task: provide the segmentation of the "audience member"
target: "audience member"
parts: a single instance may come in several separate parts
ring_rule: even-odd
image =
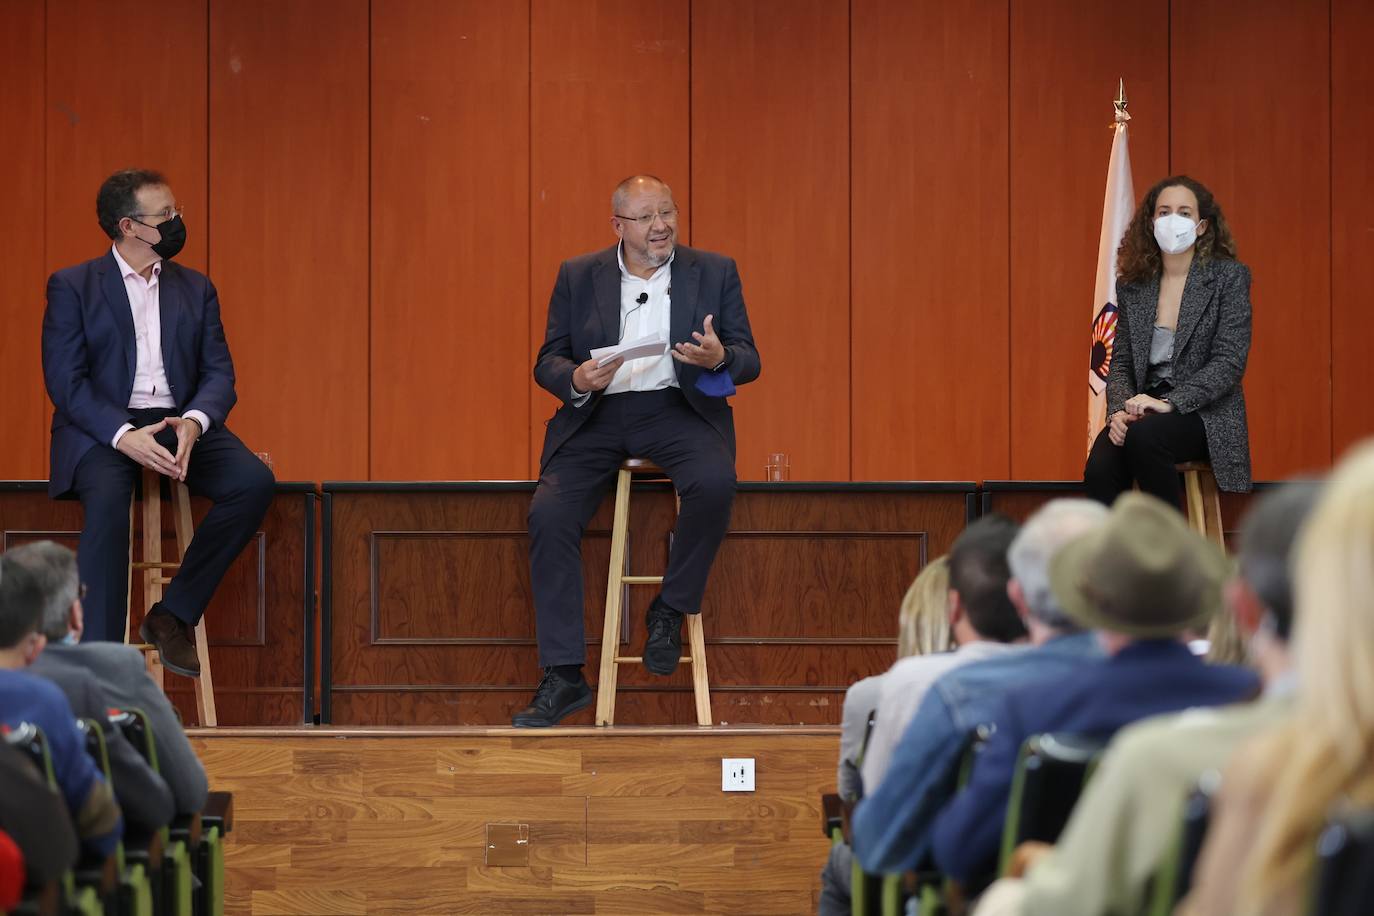
[[[947,651],[950,647],[948,611],[949,567],[947,558],[943,556],[927,563],[907,590],[899,610],[898,659]],[[845,695],[842,718],[837,790],[842,799],[852,803],[862,796],[862,787],[858,767],[868,733],[868,723],[877,707],[883,674],[864,678],[849,687]],[[832,845],[822,875],[820,914],[841,916],[851,909],[852,854],[848,844],[841,842]]]
[[[1374,806],[1374,618],[1374,444],[1367,443],[1346,456],[1333,473],[1295,549],[1294,580],[1296,609],[1293,642],[1296,693],[1292,713],[1281,724],[1239,747],[1224,770],[1194,888],[1178,910],[1189,915],[1305,913],[1312,879],[1317,837],[1329,816],[1343,808]]]
[[[1050,563],[1050,582],[1055,595],[1068,614],[1083,626],[1097,629],[1107,658],[1007,694],[995,718],[996,729],[976,760],[968,786],[945,806],[934,823],[933,846],[937,866],[966,889],[988,878],[994,870],[1008,797],[1021,745],[1031,735],[1058,731],[1108,740],[1120,727],[1147,716],[1192,706],[1228,703],[1254,696],[1259,686],[1254,673],[1240,668],[1208,665],[1190,653],[1177,637],[1203,623],[1217,610],[1227,567],[1223,552],[1190,529],[1178,511],[1152,496],[1127,492],[1116,501],[1105,524],[1062,546]]]
[[[87,751],[70,706],[58,687],[23,671],[42,650],[46,639],[38,630],[42,609],[41,593],[32,575],[6,556],[0,556],[0,724],[14,728],[28,722],[41,729],[47,740],[55,777],[83,845],[101,857],[111,854],[123,833],[120,811],[108,784],[102,779]]]
[[[932,683],[945,673],[957,667],[1011,651],[1025,650],[1013,644],[1027,635],[1006,590],[1010,574],[1006,555],[1018,527],[1003,516],[987,516],[968,526],[956,540],[949,556],[950,591],[947,599],[951,634],[958,648],[953,652],[900,659],[882,678],[875,725],[860,770],[865,795],[878,789],[891,761],[893,750]]]
[[[0,794],[0,828],[10,835],[23,854],[29,880],[36,885],[56,880],[76,863],[78,851],[77,840],[62,797],[49,787],[33,762],[5,742],[0,740],[0,786],[6,787]]]
[[[109,720],[110,701],[93,674],[80,665],[67,663],[54,657],[55,646],[70,636],[66,633],[56,639],[43,628],[49,644],[30,667],[30,672],[56,684],[67,698],[76,716],[91,719],[101,724],[105,740],[113,788],[126,822],[126,829],[145,835],[171,822],[174,813],[173,799],[167,784]],[[43,598],[43,621],[82,616],[79,581],[75,552],[51,541],[40,541],[11,549],[5,555],[32,574]]]
[[[943,556],[929,562],[918,574],[905,594],[899,612],[898,659],[947,651],[950,647],[947,608],[949,585],[948,560]],[[867,724],[878,703],[882,673],[864,678],[850,686],[845,693],[842,717],[837,791],[842,799],[853,801],[861,796],[858,765],[867,733]]]
[[[209,790],[204,770],[185,734],[177,713],[163,692],[147,674],[141,653],[132,646],[110,642],[80,642],[84,621],[75,556],[65,547],[47,542],[7,552],[33,572],[44,591],[45,601],[41,628],[48,641],[46,650],[33,662],[32,673],[62,683],[71,678],[93,678],[108,707],[143,710],[148,716],[152,727],[161,777],[171,794],[171,800],[144,801],[151,810],[140,818],[144,824],[162,817],[168,805],[173,805],[176,813],[187,814],[202,810]],[[122,776],[115,772],[116,788]]]
[[[928,692],[894,752],[893,761],[878,790],[860,804],[851,823],[855,853],[867,872],[897,872],[914,869],[929,853],[929,828],[934,815],[950,797],[963,754],[978,727],[990,724],[1001,698],[1020,685],[1073,670],[1102,654],[1093,633],[1082,632],[1060,605],[1049,584],[1049,561],[1063,544],[1104,523],[1109,511],[1098,502],[1082,499],[1062,499],[1049,502],[1030,518],[1012,543],[1008,555],[1011,577],[1006,590],[1030,636],[1034,650],[1006,654],[955,669],[939,678]]]
[[[1223,767],[1238,743],[1284,717],[1292,708],[1295,682],[1288,647],[1293,605],[1288,559],[1300,528],[1316,502],[1321,489],[1315,481],[1289,484],[1260,498],[1247,515],[1240,534],[1238,573],[1225,587],[1226,604],[1249,638],[1250,650],[1266,687],[1262,699],[1252,704],[1197,709],[1155,717],[1130,726],[1116,736],[1096,770],[1059,841],[1031,866],[1024,881],[1007,878],[988,890],[978,915],[1012,914],[1046,916],[1132,916],[1145,911],[1152,881],[1178,832],[1185,798],[1206,771]]]

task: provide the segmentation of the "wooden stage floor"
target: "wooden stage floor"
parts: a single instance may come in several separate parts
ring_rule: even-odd
[[[746,914],[752,916],[813,913],[828,842],[820,833],[819,795],[833,789],[838,740],[836,727],[658,727],[574,728],[532,732],[507,728],[303,727],[194,729],[189,733],[215,788],[234,792],[236,821],[226,846],[227,912],[262,914]],[[489,825],[526,825],[528,842],[501,845],[529,858],[524,865],[495,865],[487,861]],[[721,789],[722,757],[753,757],[756,762],[756,792],[724,793]]]

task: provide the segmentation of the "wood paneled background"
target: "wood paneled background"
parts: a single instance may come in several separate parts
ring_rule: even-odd
[[[766,370],[737,397],[741,477],[759,478],[768,451],[788,452],[794,480],[1066,479],[1080,473],[1088,330],[1113,90],[1123,76],[1131,99],[1131,150],[1138,193],[1167,172],[1188,171],[1216,190],[1254,275],[1255,338],[1248,380],[1256,477],[1267,480],[1322,465],[1374,427],[1362,346],[1374,330],[1374,294],[1357,273],[1373,236],[1374,14],[1364,0],[970,0],[364,0],[145,0],[136,26],[122,6],[98,0],[0,0],[0,173],[11,175],[6,269],[0,273],[0,374],[7,433],[0,478],[45,478],[47,413],[37,350],[45,275],[106,248],[92,211],[97,184],[112,169],[137,164],[165,169],[185,207],[191,237],[181,259],[215,278],[239,371],[238,433],[272,458],[282,480],[529,478],[554,401],[528,375],[558,260],[610,243],[607,193],[625,173],[655,171],[673,184],[683,210],[682,239],[737,257]]]

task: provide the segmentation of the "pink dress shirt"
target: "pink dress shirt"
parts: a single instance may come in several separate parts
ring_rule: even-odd
[[[123,259],[116,246],[112,246],[112,253],[121,272],[131,309],[136,345],[136,360],[134,380],[128,407],[134,409],[176,407],[166,376],[161,344],[160,289],[161,258],[152,265],[152,279],[146,280]],[[207,415],[198,410],[188,410],[183,416],[197,421],[203,432],[208,432],[211,424]],[[120,427],[110,443],[115,447],[125,433],[135,427],[127,423]]]

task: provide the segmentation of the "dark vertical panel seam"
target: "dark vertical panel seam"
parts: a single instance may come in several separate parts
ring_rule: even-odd
[[[535,131],[533,104],[533,0],[527,2],[527,224],[526,265],[525,274],[527,278],[527,306],[525,310],[525,329],[522,345],[528,347],[531,341],[534,304],[534,283],[532,275],[533,229],[536,196],[533,178],[534,135]],[[527,469],[531,476],[536,472],[531,457],[534,435],[532,398],[527,396],[525,400],[527,443],[523,451]]]
[[[373,159],[373,28],[374,24],[372,0],[367,0],[367,38],[366,115],[367,221],[368,228],[366,246],[366,310],[367,344],[366,361],[367,375],[366,440],[366,476],[368,480],[373,479],[373,414],[374,410],[373,337],[372,311],[374,294],[373,279],[373,235],[375,231],[375,223],[373,219],[373,180],[374,176]]]
[[[1172,0],[1166,0],[1166,59],[1168,63],[1166,70],[1166,124],[1165,128],[1166,138],[1166,174],[1171,175],[1175,174],[1173,157],[1174,153],[1172,141],[1173,113],[1172,79],[1174,67],[1172,51]]]
[[[848,477],[852,482],[855,478],[854,445],[855,441],[854,422],[855,387],[854,370],[854,249],[853,227],[854,175],[853,157],[854,153],[853,120],[854,96],[853,61],[853,0],[848,3],[846,52],[847,50],[847,145],[847,184],[848,216],[847,226],[848,246],[849,299],[848,304],[848,430]]]
[[[1328,46],[1328,390],[1328,412],[1329,416],[1328,433],[1328,463],[1336,460],[1336,390],[1335,379],[1336,357],[1334,349],[1335,334],[1334,327],[1336,318],[1334,282],[1335,239],[1334,198],[1335,137],[1334,98],[1334,2],[1328,0],[1328,19],[1327,24]]]
[[[212,183],[211,178],[211,82],[212,78],[211,33],[211,0],[205,0],[204,8],[205,24],[205,122],[205,199],[204,230],[206,237],[206,275],[213,278],[212,255],[212,212],[213,200],[211,192]]]
[[[688,99],[687,110],[687,154],[688,164],[687,179],[688,183],[687,198],[689,212],[688,237],[688,244],[691,244],[692,227],[696,225],[696,216],[694,206],[695,178],[694,171],[694,117],[695,99],[694,66],[695,49],[694,44],[694,0],[687,0],[687,22],[688,28],[687,39],[688,65],[687,82]]]
[[[1006,86],[1004,97],[1006,107],[1004,138],[1006,154],[1006,188],[1007,192],[1006,215],[1006,251],[1007,283],[1005,301],[1007,306],[1005,322],[1006,338],[1005,356],[1007,369],[1005,395],[1004,400],[1007,432],[1005,468],[1007,478],[1015,477],[1015,472],[1012,466],[1014,429],[1013,424],[1013,358],[1012,350],[1013,316],[1012,278],[1013,262],[1012,252],[1013,218],[1012,125],[1012,85],[1013,61],[1012,0],[1006,0]],[[981,481],[982,476],[974,474]]]
[[[49,212],[49,159],[48,126],[51,122],[49,104],[49,37],[48,4],[44,3],[43,11],[42,34],[43,50],[43,72],[42,105],[39,128],[42,134],[43,175],[44,179],[42,192],[43,208],[43,231],[42,262],[39,275],[47,274],[51,256],[48,248]],[[44,457],[41,448],[48,431],[47,424],[43,422],[47,411],[46,387],[43,396],[38,414],[40,424],[36,441],[39,445],[36,466],[42,466]]]

